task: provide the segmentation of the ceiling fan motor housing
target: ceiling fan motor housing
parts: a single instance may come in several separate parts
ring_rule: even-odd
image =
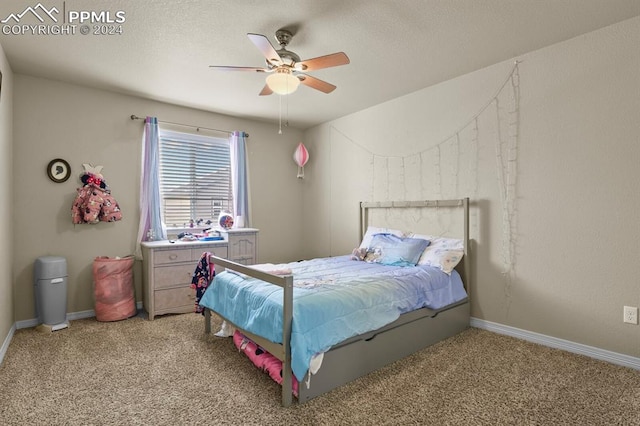
[[[281,29],[276,31],[275,36],[276,40],[277,40],[279,45],[283,48],[287,46],[291,40],[293,36],[292,32],[288,31],[290,30]]]
[[[290,31],[282,29],[275,32],[275,37],[281,48],[276,51],[285,66],[293,67],[296,63],[301,61],[300,56],[294,52],[287,50],[286,47],[292,39],[293,35]],[[266,60],[267,64],[272,68],[278,67]]]

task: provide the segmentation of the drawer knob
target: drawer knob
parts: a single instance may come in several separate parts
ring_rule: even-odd
[[[170,260],[174,260],[178,258],[177,254],[171,254],[169,257]]]

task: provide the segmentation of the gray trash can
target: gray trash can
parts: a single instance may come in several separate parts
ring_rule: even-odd
[[[44,256],[36,259],[34,267],[34,292],[36,308],[39,323],[59,328],[69,326],[66,320],[67,302],[67,270],[66,259],[62,257],[52,256]]]

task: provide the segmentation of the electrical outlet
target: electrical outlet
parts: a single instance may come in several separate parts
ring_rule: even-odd
[[[636,307],[624,306],[623,319],[624,323],[628,323],[638,325],[638,307]]]

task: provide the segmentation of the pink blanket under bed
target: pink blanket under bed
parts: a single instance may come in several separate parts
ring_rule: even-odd
[[[237,331],[233,334],[233,341],[238,350],[242,352],[260,369],[265,372],[275,381],[281,385],[283,380],[282,375],[282,362],[277,358]],[[298,394],[298,382],[294,375],[292,378],[292,385],[293,393],[297,398]]]

